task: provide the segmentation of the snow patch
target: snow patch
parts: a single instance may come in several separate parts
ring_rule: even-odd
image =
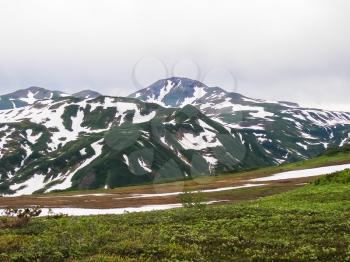
[[[222,188],[207,189],[201,190],[191,191],[191,193],[208,193],[225,191],[239,189],[243,188],[247,188],[263,186],[266,184],[249,184],[250,183],[240,186],[220,187]],[[185,192],[170,192],[168,193],[147,194],[135,194],[130,197],[124,197],[128,199],[131,198],[146,198],[159,197],[174,196],[183,194]]]
[[[95,152],[93,156],[88,159],[84,160],[82,164],[76,169],[72,172],[69,172],[69,171],[65,174],[63,179],[59,177],[58,181],[61,181],[61,183],[57,184],[50,188],[47,192],[50,192],[54,190],[63,190],[68,188],[72,186],[72,184],[71,180],[76,173],[80,170],[87,166],[91,163],[97,158],[101,155],[103,146],[103,143],[102,143],[104,139],[102,139],[92,144],[91,145],[91,146]]]
[[[31,128],[30,130],[26,130],[26,133],[27,139],[31,144],[35,144],[40,137],[41,137],[42,133],[38,133],[37,135],[33,135],[33,131]]]
[[[300,178],[317,176],[324,175],[332,173],[339,171],[342,171],[350,168],[350,164],[346,164],[342,165],[330,166],[325,167],[315,168],[310,169],[298,170],[291,171],[279,173],[266,177],[252,179],[249,181],[259,182],[272,181],[289,179]]]
[[[21,98],[19,99],[28,104],[33,104],[38,100],[35,98],[35,94],[36,95],[40,92],[38,91],[35,93],[33,93],[33,92],[29,90],[27,94],[27,97]]]
[[[15,190],[16,192],[17,193],[10,195],[12,196],[29,195],[33,193],[38,190],[39,190],[46,186],[44,185],[47,184],[43,181],[45,180],[45,176],[44,175],[40,175],[36,174],[24,182],[17,184],[11,185],[10,188],[11,190]],[[21,187],[24,186],[24,188],[20,189],[19,188]]]

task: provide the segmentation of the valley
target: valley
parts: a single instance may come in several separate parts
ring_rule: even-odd
[[[23,208],[38,205],[44,208],[50,208],[59,210],[64,213],[65,207],[70,214],[74,214],[74,208],[89,209],[100,209],[100,213],[112,213],[107,209],[119,209],[114,212],[122,213],[130,208],[138,208],[141,210],[153,210],[175,207],[181,207],[181,202],[179,196],[185,192],[190,192],[199,193],[203,202],[214,202],[214,204],[231,203],[235,203],[259,198],[284,192],[301,187],[320,176],[350,168],[350,151],[349,147],[345,147],[335,150],[330,150],[316,158],[304,161],[272,167],[237,173],[212,176],[204,176],[189,180],[164,183],[155,183],[125,187],[113,189],[106,189],[78,191],[68,191],[60,193],[36,194],[28,196],[12,197],[4,197],[0,198],[0,208],[11,207]],[[158,206],[152,209],[153,204]]]

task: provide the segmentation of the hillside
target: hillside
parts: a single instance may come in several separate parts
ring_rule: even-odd
[[[197,81],[185,78],[175,77],[161,80],[146,88],[131,94],[130,97],[134,97],[146,102],[154,102],[166,107],[181,107],[190,104],[196,107],[213,120],[223,125],[226,129],[238,131],[242,134],[243,139],[250,150],[255,152],[261,150],[276,163],[290,162],[313,157],[329,147],[342,146],[350,142],[350,113],[342,112],[335,112],[301,107],[295,103],[287,102],[269,101],[258,99],[249,98],[237,93],[228,92],[218,87],[209,87]],[[257,149],[250,141],[257,141],[260,145]]]
[[[209,174],[215,171],[226,171],[266,164],[263,157],[259,162],[256,155],[242,154],[244,147],[238,134],[230,133],[219,124],[210,119],[193,107],[189,106],[179,109],[166,109],[154,104],[143,103],[136,99],[104,97],[93,99],[63,98],[56,100],[43,100],[28,108],[0,111],[0,131],[2,135],[1,166],[1,192],[8,194],[29,194],[37,191],[41,192],[71,188],[82,189],[107,188],[153,181],[155,179],[180,179]]]

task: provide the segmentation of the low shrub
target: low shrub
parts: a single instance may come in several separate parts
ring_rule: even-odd
[[[5,217],[0,220],[0,228],[13,228],[22,227],[28,224],[28,223],[32,217],[36,217],[40,215],[42,211],[39,206],[34,206],[36,207],[20,209],[16,208],[9,208],[5,209],[4,213]]]
[[[335,183],[340,184],[349,184],[350,182],[350,169],[346,169],[346,170],[338,172],[333,173],[320,178],[314,181],[314,185],[323,185]]]
[[[194,192],[186,191],[181,194],[180,194],[178,198],[184,208],[194,208],[201,209],[205,207],[206,206],[204,202],[203,204],[204,197],[203,197],[202,193],[198,192]]]

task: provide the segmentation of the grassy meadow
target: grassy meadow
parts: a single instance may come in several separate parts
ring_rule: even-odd
[[[226,204],[215,206],[198,206],[194,208],[183,208],[165,211],[101,216],[49,218],[34,218],[25,226],[18,228],[1,228],[0,233],[0,261],[350,261],[350,171],[346,170],[327,177],[319,178],[314,182],[303,187],[284,193],[236,204]]]

